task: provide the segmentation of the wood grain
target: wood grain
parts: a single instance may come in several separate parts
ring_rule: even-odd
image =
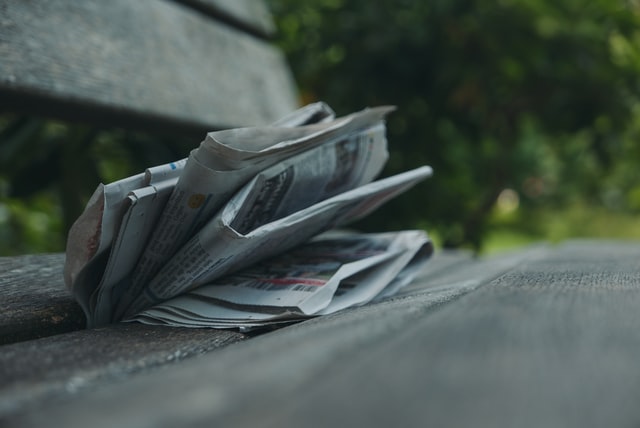
[[[263,1],[249,0],[175,0],[202,12],[214,18],[247,32],[263,38],[269,38],[273,36],[275,32],[275,25],[267,7]]]
[[[111,126],[120,126],[156,132],[170,132],[203,137],[205,132],[219,128],[268,123],[294,109],[297,103],[293,81],[282,54],[268,43],[175,2],[154,0],[75,1],[63,0],[32,2],[13,0],[0,4],[0,110],[19,111]]]
[[[244,339],[244,335],[235,332],[206,329],[173,328],[138,324],[117,324],[105,328],[79,331],[0,347],[0,426],[4,415],[19,408],[30,412],[36,404],[44,402],[54,403],[67,396],[80,396],[90,390],[117,380],[134,377],[137,373],[155,372],[158,368],[173,364],[214,350]]]
[[[573,241],[557,247],[545,246],[478,260],[465,253],[442,253],[436,256],[415,284],[396,297],[383,302],[311,320],[246,340],[238,333],[122,325],[96,330],[75,332],[0,347],[0,422],[13,427],[67,427],[72,425],[161,427],[184,426],[400,426],[563,427],[637,426],[640,420],[637,398],[640,394],[640,335],[640,243],[602,241]],[[198,356],[169,365],[183,356]]]
[[[80,307],[65,287],[62,273],[64,261],[64,254],[42,254],[11,257],[0,257],[0,293],[2,304],[2,311],[0,311],[0,345],[77,330],[85,327],[85,317]]]
[[[67,426],[72,422],[105,426],[135,424],[142,427],[197,426],[401,426],[568,427],[637,426],[640,420],[637,398],[640,394],[640,335],[640,263],[640,244],[597,241],[582,241],[484,260],[467,261],[423,284],[423,289],[382,303],[313,320],[264,335],[164,370],[161,376],[152,372],[56,403],[39,406],[37,411],[12,413],[7,419],[14,426]]]
[[[449,276],[441,273],[432,277],[426,268],[423,279],[434,278],[433,282],[424,283],[422,291],[415,289],[410,294],[379,303],[312,320],[263,335],[162,371],[161,375],[156,373],[144,374],[59,400],[54,403],[41,400],[31,401],[3,416],[13,426],[33,426],[47,421],[48,426],[64,426],[72,421],[77,424],[91,423],[95,426],[131,425],[133,420],[137,426],[201,426],[208,425],[237,426],[268,425],[280,417],[278,422],[286,426],[314,425],[317,414],[311,411],[300,419],[287,419],[287,415],[298,406],[312,405],[306,400],[310,393],[328,382],[335,382],[335,374],[362,363],[362,356],[400,335],[417,322],[431,317],[469,295],[482,284],[495,278],[524,259],[525,254],[497,263],[488,263],[461,257],[451,270]],[[357,384],[345,389],[336,389],[332,393],[338,401],[353,400],[352,394],[369,396],[378,392],[374,389],[356,390]],[[318,414],[324,409],[332,413],[335,409],[327,408],[319,401],[314,406]],[[387,370],[387,366],[374,368],[379,373]],[[432,264],[434,274],[440,270],[436,263]],[[106,409],[119,409],[116,415]],[[471,274],[475,281],[464,281]]]
[[[3,304],[3,309],[0,313],[0,345],[38,338],[83,329],[87,321],[80,307],[65,286],[63,279],[64,254],[53,254],[28,255],[13,257],[0,257],[0,294]],[[422,278],[433,277],[457,264],[470,260],[470,254],[461,252],[445,252],[437,255],[422,273]]]

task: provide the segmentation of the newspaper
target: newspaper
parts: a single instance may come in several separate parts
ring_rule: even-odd
[[[83,213],[70,230],[65,267],[65,280],[86,313],[89,326],[98,326],[133,317],[145,310],[203,286],[216,279],[298,246],[318,234],[366,215],[383,203],[432,174],[428,166],[373,182],[388,158],[384,118],[394,107],[371,108],[337,119],[325,103],[316,103],[296,111],[269,126],[244,128],[211,132],[187,159],[151,168],[140,174],[106,185],[99,185]]]
[[[134,316],[130,320],[144,323],[177,326],[202,326],[220,328],[240,328],[248,330],[330,314],[346,308],[363,305],[386,294],[388,288],[396,286],[395,278],[402,277],[402,285],[407,285],[418,270],[413,268],[419,265],[431,255],[433,247],[425,231],[404,231],[395,233],[369,234],[348,233],[336,236],[328,235],[319,236],[289,252],[254,265],[235,274],[224,277],[199,287],[188,293],[161,303]]]

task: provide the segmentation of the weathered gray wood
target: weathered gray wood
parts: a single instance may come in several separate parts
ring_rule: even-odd
[[[268,38],[274,34],[275,30],[275,25],[271,16],[264,2],[253,0],[174,0],[180,3],[187,5],[220,20],[257,36]]]
[[[414,289],[419,290],[423,289],[425,283],[434,284],[439,276],[443,276],[446,278],[450,278],[451,273],[455,271],[457,268],[468,269],[471,263],[474,259],[474,254],[470,251],[458,250],[436,250],[423,269],[417,276],[414,282],[404,289],[402,293],[409,293]]]
[[[511,270],[490,283],[421,319],[398,334],[349,355],[304,392],[300,390],[296,402],[271,415],[263,426],[287,426],[302,418],[311,426],[411,426],[562,427],[638,426],[640,415],[637,399],[640,394],[640,372],[637,367],[640,356],[640,316],[637,311],[640,304],[640,244],[571,243]],[[263,411],[253,415],[257,419],[267,413]]]
[[[0,415],[10,413],[16,409],[28,407],[28,403],[53,402],[71,394],[81,395],[91,388],[144,372],[202,354],[244,339],[244,335],[235,332],[206,329],[171,328],[138,324],[119,324],[100,329],[84,330],[0,347]]]
[[[491,263],[475,260],[457,266],[448,275],[440,274],[437,280],[410,295],[312,320],[251,339],[207,356],[189,361],[158,373],[145,374],[97,389],[86,389],[76,397],[67,396],[53,403],[45,400],[31,400],[3,415],[5,421],[13,426],[35,426],[46,422],[48,426],[84,425],[90,422],[94,426],[134,425],[141,427],[196,426],[268,426],[278,419],[284,426],[319,425],[313,419],[325,411],[331,413],[339,411],[358,395],[371,397],[380,391],[376,388],[360,388],[355,384],[332,392],[341,405],[325,406],[322,400],[314,403],[315,411],[309,410],[299,419],[281,419],[299,406],[310,405],[306,399],[315,389],[335,380],[336,375],[363,363],[369,352],[387,343],[417,323],[435,316],[441,311],[457,304],[479,286],[495,278],[530,257],[530,252]],[[371,376],[376,377],[388,370],[387,366],[371,368]],[[396,414],[401,409],[391,408],[389,412]],[[381,402],[379,411],[387,408]],[[420,365],[418,373],[426,368]]]
[[[0,297],[2,304],[2,311],[0,311],[0,345],[25,340],[57,334],[84,328],[85,318],[82,310],[64,286],[62,272],[64,260],[64,254],[48,254],[44,255],[32,255],[13,257],[0,257]]]
[[[169,131],[203,137],[205,132],[216,128],[267,123],[294,109],[297,103],[292,77],[280,52],[266,42],[226,25],[222,25],[201,13],[171,1],[149,0],[77,1],[63,0],[32,2],[13,0],[0,4],[0,110],[5,109],[154,131]]]
[[[637,426],[640,419],[640,371],[637,367],[640,356],[640,263],[640,244],[596,242],[574,242],[555,249],[539,248],[518,258],[471,262],[440,278],[440,283],[422,292],[286,328],[163,371],[162,376],[144,375],[100,389],[84,396],[9,414],[5,419],[14,426],[66,426],[74,422],[84,425],[189,426],[487,426],[578,427]],[[449,282],[451,294],[434,298]],[[465,290],[464,281],[477,284]]]
[[[6,309],[0,312],[0,345],[63,333],[84,328],[86,320],[81,309],[64,285],[63,274],[64,254],[42,254],[13,257],[0,257],[0,293]],[[439,253],[429,261],[421,276],[423,281],[449,271],[457,265],[467,262],[471,259],[471,254],[464,252],[445,252]]]

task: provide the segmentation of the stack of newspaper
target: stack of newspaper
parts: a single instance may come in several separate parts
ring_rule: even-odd
[[[363,217],[393,197],[405,191],[433,173],[427,166],[373,182],[388,158],[384,118],[394,107],[370,108],[338,119],[324,102],[303,107],[269,126],[225,130],[210,133],[189,158],[148,169],[143,173],[106,185],[99,185],[84,211],[69,231],[64,280],[86,313],[89,327],[124,320],[183,326],[249,329],[326,314],[389,296],[408,283],[433,250],[425,231],[368,234],[337,232],[336,227]]]

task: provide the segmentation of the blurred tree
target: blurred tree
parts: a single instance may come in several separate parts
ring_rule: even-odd
[[[70,226],[80,214],[98,182],[107,183],[139,172],[151,165],[157,165],[185,157],[193,144],[192,140],[142,134],[129,131],[100,129],[83,125],[47,120],[40,118],[2,115],[0,122],[0,254],[7,255],[34,252],[51,252],[64,250],[66,234]]]
[[[602,189],[602,177],[613,169],[615,157],[628,152],[622,138],[633,115],[640,81],[640,15],[636,4],[626,0],[503,0],[492,2],[477,0],[381,0],[374,2],[362,0],[270,0],[280,32],[279,37],[306,101],[324,99],[341,114],[369,105],[394,104],[400,108],[388,120],[391,155],[387,173],[398,172],[424,163],[434,166],[435,176],[417,191],[388,205],[360,224],[366,228],[392,228],[423,224],[439,232],[445,246],[481,246],[489,214],[499,194],[506,188],[517,189],[526,205],[542,195],[559,194],[561,200],[573,192],[596,196]]]
[[[550,217],[539,206],[567,206],[603,208],[635,214],[640,213],[640,144],[640,9],[633,0],[499,0],[492,3],[478,0],[381,0],[374,2],[362,0],[269,0],[279,28],[279,43],[285,51],[301,89],[304,101],[325,100],[341,115],[372,105],[393,104],[399,108],[388,120],[391,155],[386,175],[427,163],[435,167],[435,176],[407,195],[394,200],[358,225],[371,231],[423,226],[440,236],[444,245],[481,247],[499,195],[520,197],[519,227],[532,234],[541,234],[541,223]],[[93,129],[79,125],[5,115],[0,117],[0,254],[62,250],[66,232],[99,181],[108,182],[187,155],[194,142],[114,130]]]

